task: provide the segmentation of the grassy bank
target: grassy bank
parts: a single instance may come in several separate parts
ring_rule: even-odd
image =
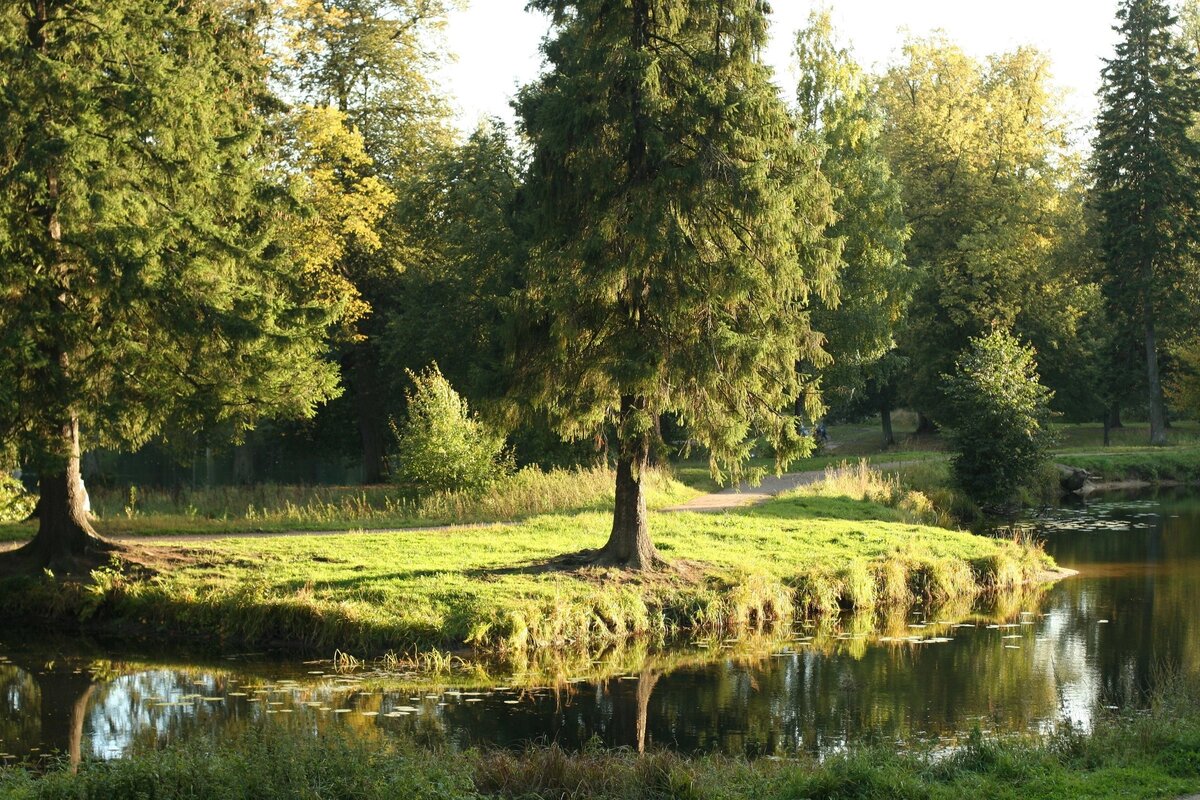
[[[1063,454],[1055,458],[1060,463],[1086,470],[1095,477],[1106,482],[1139,481],[1154,483],[1176,482],[1181,483],[1200,483],[1200,446],[1182,446],[1178,447],[1153,449],[1146,448],[1116,449],[1110,452],[1098,453]]]
[[[992,740],[975,734],[952,754],[937,757],[921,750],[856,746],[822,760],[749,761],[719,757],[689,758],[664,752],[645,755],[595,750],[572,754],[551,748],[517,753],[450,750],[439,744],[397,737],[362,737],[336,729],[320,734],[285,724],[250,725],[233,738],[199,739],[112,763],[84,763],[75,775],[65,766],[40,776],[17,769],[0,769],[0,799],[9,800],[152,797],[161,800],[268,800],[303,797],[406,798],[632,800],[642,798],[693,800],[853,800],[981,797],[996,800],[1075,800],[1079,798],[1158,798],[1179,796],[1200,790],[1200,711],[1194,691],[1163,696],[1145,714],[1099,717],[1092,734],[1064,728],[1045,737]]]
[[[90,626],[135,626],[169,636],[285,646],[327,654],[337,648],[362,653],[468,645],[490,651],[603,646],[635,636],[732,633],[804,617],[828,616],[846,608],[866,612],[884,606],[947,602],[1038,580],[1051,562],[1038,548],[917,523],[921,510],[840,495],[820,496],[803,492],[728,514],[652,513],[651,526],[660,549],[676,568],[645,577],[558,561],[559,555],[602,546],[612,520],[607,512],[540,516],[510,525],[384,534],[222,540],[165,554],[167,568],[149,580],[103,569],[88,583],[65,583],[46,576],[12,579],[0,589],[0,614],[10,618],[86,619]]]
[[[503,478],[482,492],[440,492],[417,498],[406,495],[395,487],[278,486],[268,485],[169,490],[95,489],[90,493],[98,529],[110,536],[157,536],[177,534],[216,534],[258,532],[386,529],[511,521],[539,515],[611,509],[616,481],[612,470],[598,467],[544,472],[530,468]],[[680,503],[696,494],[663,470],[650,473],[648,504],[654,508]],[[0,542],[31,539],[37,523],[0,525]]]

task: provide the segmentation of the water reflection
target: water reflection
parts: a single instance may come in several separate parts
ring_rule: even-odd
[[[1200,671],[1200,631],[1194,609],[1200,606],[1200,500],[1186,497],[1161,500],[1125,500],[1060,511],[1032,522],[1058,561],[1082,574],[1045,591],[1007,597],[991,608],[890,613],[886,619],[849,618],[832,628],[799,627],[788,641],[758,648],[717,641],[683,652],[628,654],[596,666],[576,665],[550,687],[527,675],[512,686],[481,686],[463,677],[457,686],[385,686],[368,675],[339,675],[319,666],[248,660],[169,663],[127,655],[120,661],[102,651],[85,655],[78,646],[28,649],[0,642],[0,758],[35,759],[54,749],[76,762],[81,756],[108,758],[202,732],[219,734],[253,723],[280,724],[315,731],[327,726],[351,727],[371,736],[400,731],[462,747],[556,742],[572,749],[596,740],[606,746],[759,755],[830,752],[858,739],[955,741],[977,727],[987,731],[1043,730],[1065,719],[1086,727],[1103,707],[1140,706],[1164,673]]]

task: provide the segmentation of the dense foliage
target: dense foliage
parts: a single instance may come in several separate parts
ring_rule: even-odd
[[[1008,332],[997,329],[987,335],[971,340],[969,349],[956,360],[954,373],[944,375],[948,408],[945,418],[953,450],[952,469],[954,480],[973,500],[986,508],[1000,507],[1011,500],[1018,489],[1032,478],[1045,463],[1047,451],[1054,438],[1049,426],[1051,392],[1040,383],[1032,348],[1022,345]]]
[[[419,373],[408,373],[414,387],[407,395],[407,417],[397,430],[395,477],[402,483],[424,493],[483,488],[510,470],[510,456],[506,451],[504,435],[493,430],[471,413],[467,405],[434,364]]]
[[[1103,288],[1114,319],[1127,319],[1130,350],[1141,344],[1145,361],[1152,443],[1166,444],[1166,420],[1160,362],[1162,342],[1194,329],[1200,274],[1195,262],[1200,234],[1197,200],[1200,195],[1200,144],[1191,133],[1200,104],[1200,73],[1194,56],[1180,40],[1176,19],[1164,0],[1125,0],[1118,9],[1120,43],[1103,70],[1102,105],[1094,148],[1095,204],[1099,215],[1096,234],[1104,261]]]

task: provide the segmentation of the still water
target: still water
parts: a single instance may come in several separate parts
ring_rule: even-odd
[[[78,758],[109,758],[195,734],[227,731],[251,724],[352,727],[373,736],[401,730],[466,746],[556,742],[571,749],[596,740],[613,747],[656,748],[756,756],[825,753],[864,739],[951,744],[975,728],[1000,732],[1044,730],[1065,721],[1085,727],[1108,710],[1143,706],[1156,681],[1168,674],[1200,671],[1200,495],[1164,494],[1156,497],[1104,498],[1079,508],[1058,510],[1029,521],[1058,562],[1081,573],[1052,587],[974,608],[894,613],[885,620],[847,619],[823,630],[804,627],[768,643],[709,642],[706,646],[655,654],[611,653],[605,663],[574,665],[554,678],[456,676],[425,684],[364,671],[338,673],[331,664],[272,660],[259,653],[200,659],[158,652],[150,645],[109,649],[75,642],[29,644],[30,635],[0,634],[0,763],[35,760],[55,750]]]

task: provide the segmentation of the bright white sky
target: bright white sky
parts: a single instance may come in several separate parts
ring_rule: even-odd
[[[789,87],[793,82],[790,58],[793,32],[804,25],[811,10],[821,4],[831,7],[840,37],[851,43],[861,64],[870,69],[888,64],[907,34],[923,35],[940,28],[968,52],[978,58],[1029,43],[1049,54],[1054,65],[1056,83],[1068,91],[1068,105],[1079,125],[1088,125],[1095,111],[1101,59],[1110,56],[1116,38],[1112,28],[1117,0],[826,0],[773,0],[773,34],[767,60],[775,67],[777,82]],[[470,131],[483,116],[497,116],[511,122],[513,117],[509,102],[517,88],[537,76],[541,63],[539,44],[548,27],[546,18],[525,11],[525,0],[468,0],[466,9],[452,13],[446,35],[448,48],[458,59],[447,68],[441,82],[457,103],[459,127]]]

